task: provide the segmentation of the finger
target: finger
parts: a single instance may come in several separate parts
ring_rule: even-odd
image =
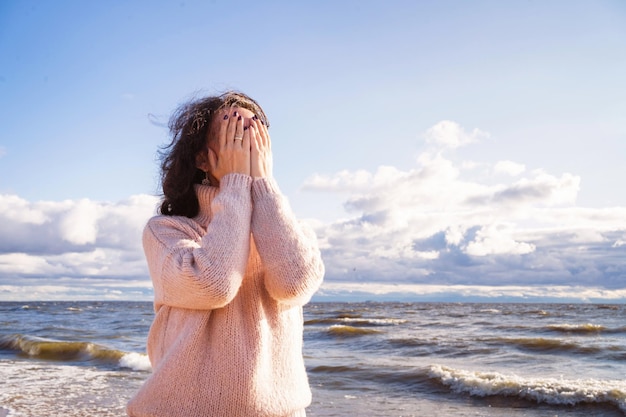
[[[228,126],[226,134],[224,139],[226,144],[232,144],[233,138],[234,138],[238,123],[238,118],[239,116],[237,111],[232,109],[228,109],[233,113],[229,114]]]
[[[227,112],[222,115],[222,120],[220,120],[220,123],[218,137],[218,143],[221,149],[225,144],[227,135],[227,131],[229,124],[229,115]]]
[[[257,126],[257,122],[254,118],[250,120],[250,124],[249,129],[251,129],[252,130],[251,135],[251,144],[252,148],[256,148],[258,150],[260,144],[258,143],[259,137],[258,139],[259,134],[258,125]]]
[[[255,126],[254,120],[251,120],[251,122],[248,129],[249,133],[250,147],[252,152],[258,152],[259,148],[258,139],[258,132]]]
[[[244,121],[242,115],[238,114],[236,122],[236,125],[234,134],[233,139],[237,141],[239,141],[243,138],[244,134]]]
[[[250,127],[244,129],[243,134],[243,140],[241,141],[241,145],[244,150],[248,150],[248,152],[250,151],[251,147],[252,138],[253,134],[253,129],[252,131],[251,126],[248,126]]]
[[[268,134],[267,127],[259,120],[256,125],[258,129],[260,138],[261,138],[261,142],[263,146],[269,149],[270,147],[269,132]]]

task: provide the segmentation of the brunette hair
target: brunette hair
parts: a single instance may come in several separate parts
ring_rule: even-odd
[[[213,140],[211,128],[216,113],[222,108],[239,107],[252,111],[269,128],[269,123],[264,112],[257,102],[243,93],[234,91],[229,91],[222,94],[193,100],[183,104],[173,113],[169,121],[169,128],[172,142],[162,148],[159,153],[161,162],[161,179],[163,198],[159,211],[162,215],[178,215],[192,218],[199,213],[199,204],[193,184],[200,184],[205,177],[205,173],[196,167],[196,157],[199,152],[206,151],[208,141]]]

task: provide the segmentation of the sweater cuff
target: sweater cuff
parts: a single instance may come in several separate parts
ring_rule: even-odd
[[[220,189],[230,188],[231,187],[236,187],[234,188],[240,187],[245,188],[249,190],[251,186],[252,182],[252,178],[248,175],[239,173],[232,173],[225,175],[220,179],[220,183],[219,185]]]
[[[269,194],[281,194],[277,182],[272,178],[262,177],[258,177],[253,179],[252,186],[252,193],[253,201],[259,200],[265,196]]]

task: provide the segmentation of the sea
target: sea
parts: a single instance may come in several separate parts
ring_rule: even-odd
[[[313,393],[313,402],[307,410],[307,416],[341,417],[354,416],[514,416],[518,417],[597,416],[626,416],[626,305],[548,304],[409,303],[377,302],[348,303],[322,302],[305,306],[304,356]],[[154,314],[150,302],[0,302],[0,416],[83,417],[125,416],[125,404],[151,372],[145,349],[146,336]]]

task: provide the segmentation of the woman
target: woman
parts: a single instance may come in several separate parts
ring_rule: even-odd
[[[218,417],[303,416],[312,398],[302,357],[302,308],[322,282],[324,270],[314,234],[297,221],[271,175],[272,161],[267,117],[258,104],[243,93],[229,92],[219,96],[193,101],[181,107],[170,120],[171,142],[162,156],[162,184],[164,196],[159,215],[150,219],[144,231],[143,244],[154,288],[156,315],[148,336],[147,349],[154,371],[127,406],[128,415],[135,417]]]

